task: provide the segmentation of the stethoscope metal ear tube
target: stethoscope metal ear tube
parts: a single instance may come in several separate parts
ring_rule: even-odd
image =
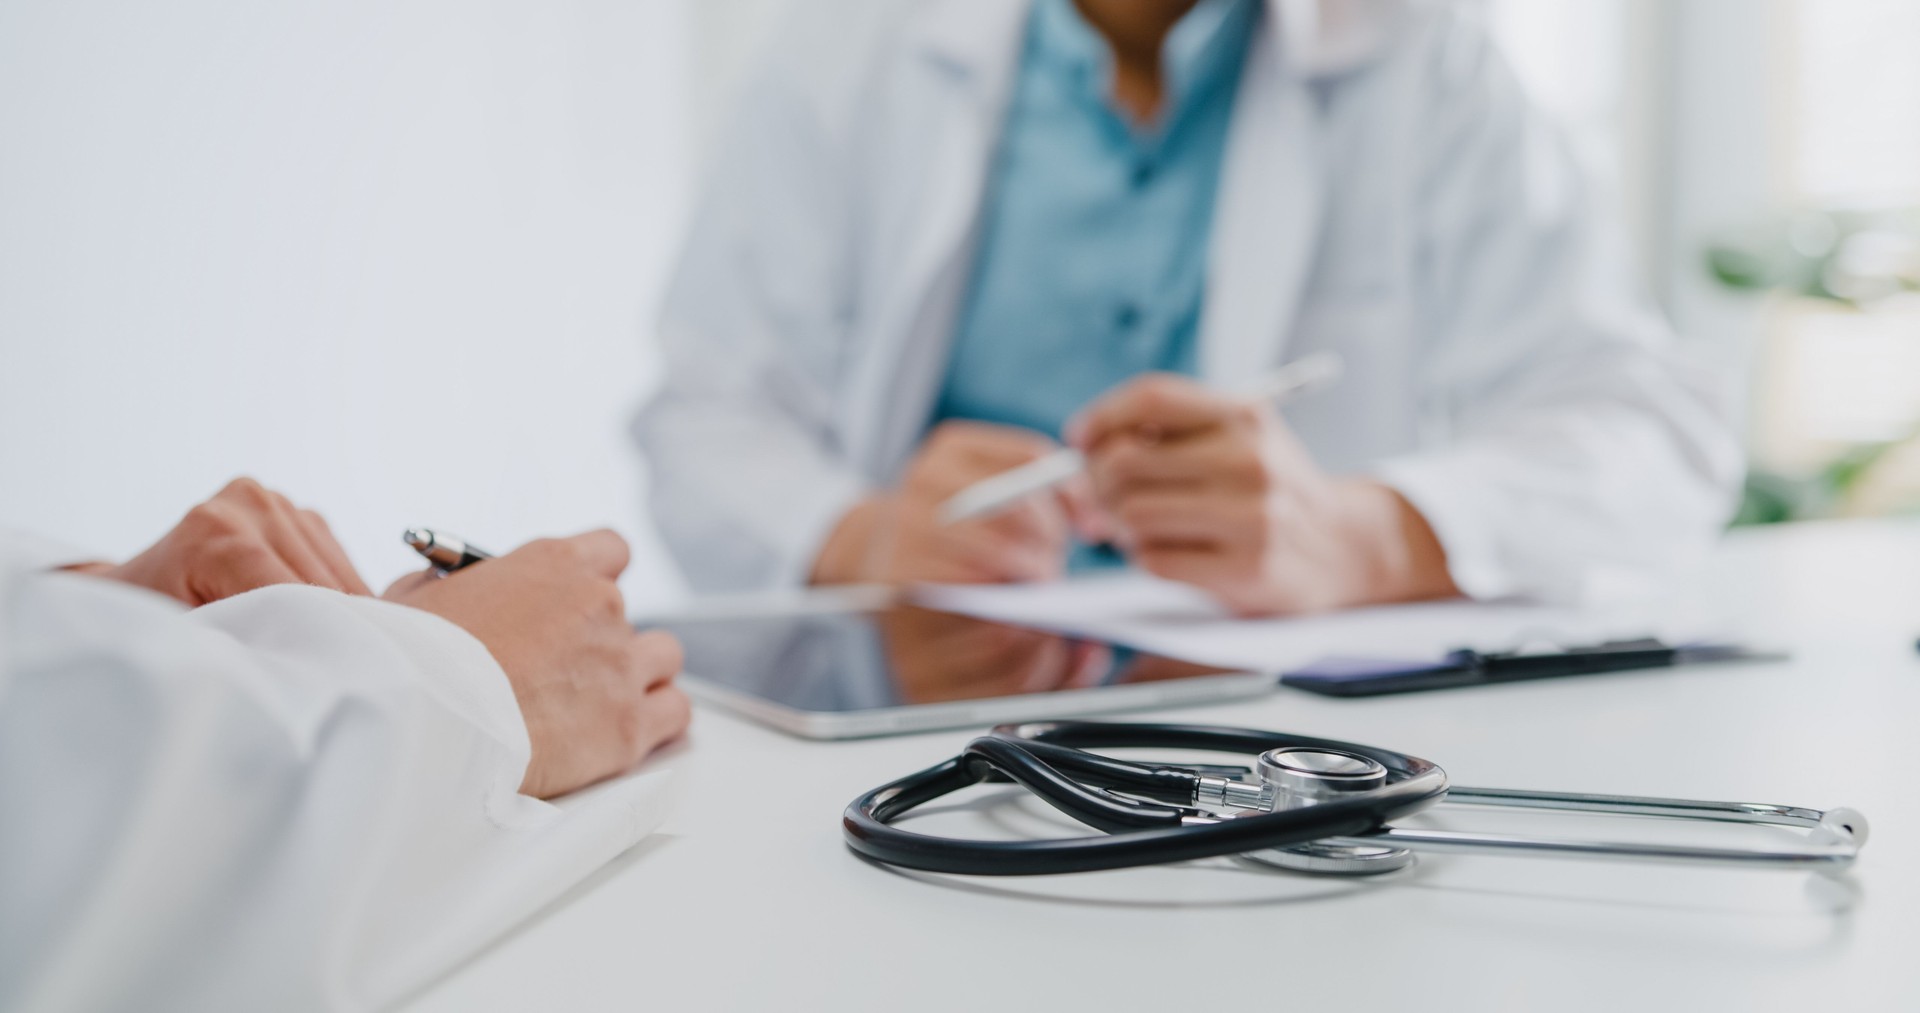
[[[1838,809],[1827,811],[1765,803],[1729,802],[1596,794],[1562,793],[1451,786],[1448,801],[1458,804],[1579,811],[1612,814],[1694,819],[1711,821],[1815,828],[1842,814],[1859,820],[1851,829],[1864,845],[1866,830],[1865,818],[1851,809]]]
[[[1587,841],[1434,830],[1408,830],[1389,828],[1373,834],[1357,836],[1337,836],[1322,839],[1319,843],[1345,847],[1398,847],[1417,851],[1492,854],[1544,857],[1576,856],[1614,860],[1665,862],[1703,861],[1734,865],[1801,868],[1831,871],[1849,867],[1856,857],[1858,846],[1850,842],[1825,844],[1810,841],[1805,845],[1777,848],[1725,848],[1612,841]]]
[[[1851,809],[1820,810],[1768,804],[1449,787],[1443,770],[1429,761],[1373,747],[1246,729],[1177,725],[1062,722],[1001,726],[952,760],[869,792],[848,807],[843,824],[850,847],[873,860],[931,871],[983,875],[1023,875],[1095,870],[1233,854],[1282,868],[1319,873],[1370,874],[1404,867],[1421,851],[1692,862],[1837,871],[1849,866],[1868,835],[1865,818]],[[1809,828],[1805,844],[1781,847],[1732,848],[1626,841],[1577,840],[1392,827],[1389,822],[1444,800],[1459,804]],[[1013,842],[957,840],[907,832],[889,825],[917,805],[977,782],[1019,782],[1055,807],[1108,836]],[[1254,768],[1140,763],[1089,753],[1086,749],[1133,747],[1256,753]]]
[[[1367,836],[1322,838],[1319,844],[1337,847],[1395,847],[1421,851],[1545,857],[1574,856],[1631,861],[1676,862],[1705,861],[1734,865],[1796,867],[1829,871],[1849,868],[1868,835],[1866,817],[1852,809],[1819,810],[1762,803],[1723,802],[1631,796],[1542,792],[1450,786],[1446,804],[1636,816],[1650,818],[1800,827],[1812,830],[1805,844],[1782,847],[1730,848],[1617,841],[1576,840],[1438,830],[1383,829]]]

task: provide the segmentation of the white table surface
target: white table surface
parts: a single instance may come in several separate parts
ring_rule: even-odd
[[[1791,663],[1677,669],[1351,701],[1296,694],[1162,713],[1369,742],[1439,761],[1455,783],[1858,807],[1872,819],[1872,837],[1848,880],[1835,882],[1800,873],[1471,856],[1427,856],[1410,871],[1364,882],[1251,871],[1228,860],[1066,877],[979,879],[902,874],[857,860],[842,843],[838,816],[857,793],[956,752],[969,733],[947,732],[847,743],[803,742],[704,708],[688,744],[663,760],[681,771],[684,795],[667,831],[649,839],[415,1001],[417,1011],[715,1009],[1199,1009],[1248,1003],[1267,1009],[1920,1009],[1920,775],[1913,766],[1920,701],[1920,523],[1876,522],[1763,530],[1730,536],[1685,606],[1702,616],[1729,616],[1796,653]],[[1053,830],[1050,817],[1007,789],[976,789],[963,805],[921,826],[985,836]],[[1645,822],[1571,817],[1527,830],[1646,832]],[[1455,810],[1447,826],[1486,820],[1485,811]]]

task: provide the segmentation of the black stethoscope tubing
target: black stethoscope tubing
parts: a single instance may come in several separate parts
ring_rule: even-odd
[[[971,742],[961,755],[868,792],[849,805],[842,819],[847,842],[856,853],[880,862],[924,871],[971,875],[1043,875],[1105,870],[1247,853],[1330,837],[1363,835],[1442,800],[1449,786],[1444,771],[1428,760],[1370,746],[1260,730],[1169,724],[1114,724],[1095,722],[1043,722],[1001,727]],[[1201,811],[1185,806],[1201,768],[1140,764],[1079,752],[1105,748],[1155,748],[1256,754],[1279,748],[1326,749],[1364,755],[1388,769],[1388,783],[1355,799],[1328,801],[1305,808],[1251,814],[1225,820],[1188,822]],[[976,783],[1016,782],[1106,835],[1039,841],[958,840],[913,833],[890,824],[916,807]],[[1158,800],[1144,803],[1110,793],[1109,789]]]

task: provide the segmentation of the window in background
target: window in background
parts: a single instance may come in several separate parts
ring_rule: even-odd
[[[1755,476],[1743,516],[1747,521],[1894,512],[1920,506],[1920,152],[1920,2],[1893,0],[1484,0],[1492,28],[1532,98],[1566,125],[1588,163],[1615,180],[1650,283],[1702,359],[1723,368],[1730,390],[1754,367],[1748,413]],[[1737,299],[1728,288],[1771,288],[1787,293],[1766,303]],[[1710,275],[1702,255],[1716,242]],[[1726,261],[1729,247],[1746,260]]]
[[[1793,292],[1769,308],[1766,352],[1761,362],[1754,431],[1758,492],[1753,519],[1889,513],[1920,508],[1920,132],[1920,5],[1908,0],[1792,0],[1781,22],[1786,69],[1774,100],[1781,107],[1780,154],[1787,209],[1773,229],[1787,266],[1767,275],[1768,282]]]
[[[1910,0],[1796,0],[1793,9],[1791,47],[1795,63],[1789,99],[1792,113],[1792,179],[1801,197],[1824,204],[1909,204],[1920,200],[1920,5]]]

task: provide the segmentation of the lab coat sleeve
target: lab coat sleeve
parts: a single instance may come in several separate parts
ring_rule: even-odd
[[[822,79],[850,70],[827,54],[849,48],[847,40],[819,36],[859,34],[861,23],[808,8],[795,16],[740,103],[736,120],[711,159],[705,193],[663,305],[658,331],[666,366],[663,385],[639,415],[633,430],[650,467],[650,499],[656,522],[695,590],[739,590],[805,584],[813,559],[835,522],[866,492],[867,482],[847,460],[835,414],[851,337],[851,203],[845,190],[852,142],[836,111],[854,104],[827,98],[827,89],[851,87],[851,81]]]
[[[1408,76],[1417,116],[1404,125],[1416,180],[1409,198],[1419,326],[1430,336],[1417,363],[1425,431],[1423,449],[1379,465],[1376,473],[1417,507],[1437,532],[1457,586],[1472,597],[1528,596],[1585,601],[1643,589],[1703,554],[1730,513],[1743,462],[1730,418],[1730,396],[1707,371],[1682,357],[1668,328],[1637,293],[1616,217],[1561,135],[1530,105],[1476,19],[1452,12],[1438,17],[1419,73]]]
[[[6,543],[5,552],[22,568],[38,570],[50,570],[96,561],[99,557],[69,543],[23,532],[0,532]]]
[[[594,790],[564,809],[518,794],[530,747],[509,683],[483,646],[459,628],[421,611],[305,586],[270,587],[189,612],[158,596],[93,577],[35,572],[13,564],[0,576],[0,1008],[30,1010],[378,1009],[418,990],[652,830],[661,816],[663,774],[631,778]]]

